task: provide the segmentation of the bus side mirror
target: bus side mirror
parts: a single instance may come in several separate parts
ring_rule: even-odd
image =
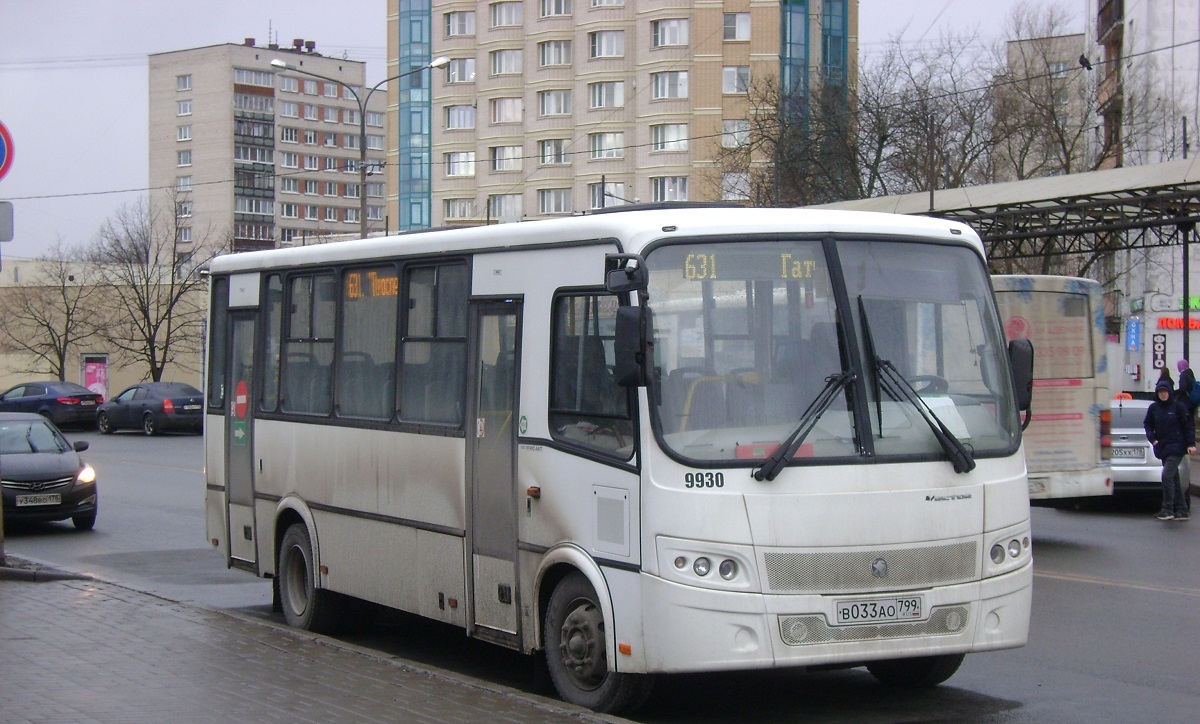
[[[614,294],[643,291],[648,287],[648,274],[644,261],[640,255],[634,254],[605,254],[605,284],[607,291]]]
[[[1008,344],[1008,353],[1009,361],[1018,409],[1022,411],[1027,411],[1031,408],[1033,380],[1034,348],[1029,339],[1013,339]]]
[[[649,328],[649,309],[644,306],[620,306],[617,310],[615,325],[614,356],[614,377],[617,384],[623,387],[640,387],[646,385],[646,369],[647,359],[645,339],[645,330]]]

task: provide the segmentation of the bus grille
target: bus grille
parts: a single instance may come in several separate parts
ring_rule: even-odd
[[[897,590],[974,581],[978,565],[976,541],[916,548],[804,553],[768,552],[763,555],[769,589],[778,592],[801,592],[834,593]],[[880,569],[879,560],[887,562],[884,575],[878,575]]]
[[[969,616],[969,607],[965,605],[935,607],[926,621],[829,627],[823,615],[785,615],[779,617],[780,634],[783,641],[792,646],[937,635],[946,635],[959,633],[967,627]]]

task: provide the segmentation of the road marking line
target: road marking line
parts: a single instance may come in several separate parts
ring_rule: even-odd
[[[1095,584],[1165,593],[1173,593],[1196,597],[1200,597],[1200,589],[1187,588],[1134,583],[1113,579],[1066,573],[1035,570],[1034,576],[1074,582]]]

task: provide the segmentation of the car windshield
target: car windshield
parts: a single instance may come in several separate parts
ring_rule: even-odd
[[[14,421],[0,421],[0,455],[46,453],[60,453],[70,449],[70,444],[45,420],[24,420]]]
[[[960,458],[966,470],[972,455],[1005,454],[1016,446],[1020,428],[1009,387],[1006,355],[985,268],[978,254],[967,246],[883,240],[840,240],[835,243],[800,239],[664,245],[647,253],[656,388],[652,397],[657,427],[667,450],[684,460],[760,463],[790,444],[785,461],[869,456],[913,459],[923,457]]]

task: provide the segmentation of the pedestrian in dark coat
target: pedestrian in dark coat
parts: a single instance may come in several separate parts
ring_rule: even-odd
[[[1144,422],[1144,428],[1155,455],[1163,464],[1162,480],[1163,490],[1162,510],[1155,516],[1160,520],[1188,520],[1189,516],[1187,503],[1180,485],[1179,466],[1184,455],[1195,453],[1195,433],[1187,406],[1175,397],[1173,386],[1170,382],[1160,381],[1155,388],[1156,400],[1148,407]]]

